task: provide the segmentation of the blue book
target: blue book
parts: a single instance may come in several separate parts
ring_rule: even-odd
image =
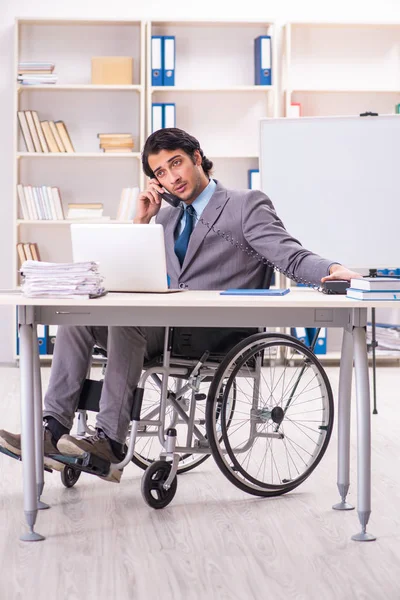
[[[271,36],[259,36],[254,41],[254,50],[255,72],[255,85],[272,85],[272,61],[271,40]]]
[[[282,296],[288,294],[290,291],[289,287],[285,289],[228,289],[221,292],[220,291],[220,295],[244,295],[265,296]]]

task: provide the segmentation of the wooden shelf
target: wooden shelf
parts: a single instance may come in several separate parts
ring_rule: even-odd
[[[377,93],[382,94],[400,94],[400,89],[376,89],[338,88],[313,88],[295,88],[290,90],[284,89],[285,93],[358,93],[373,94]]]
[[[114,159],[115,158],[132,158],[139,159],[142,155],[138,152],[114,153],[93,152],[57,153],[42,153],[38,152],[33,153],[25,152],[20,152],[17,154],[17,158],[42,158],[61,159],[66,158],[70,159],[89,158]]]
[[[131,220],[125,221],[120,221],[111,219],[107,220],[97,219],[81,219],[47,220],[30,220],[18,219],[16,223],[18,227],[24,225],[55,226],[75,224],[79,223],[88,224],[129,224],[133,222]]]
[[[18,92],[35,90],[58,91],[136,91],[141,92],[144,90],[144,86],[140,85],[105,85],[83,84],[39,84],[27,85],[17,84],[17,88]]]
[[[164,92],[162,93],[175,92],[219,92],[223,93],[227,92],[231,93],[238,92],[271,92],[275,90],[275,86],[271,85],[248,85],[250,86],[242,85],[244,86],[220,87],[206,87],[186,86],[182,87],[174,86],[154,86],[150,88],[150,92],[153,93]]]

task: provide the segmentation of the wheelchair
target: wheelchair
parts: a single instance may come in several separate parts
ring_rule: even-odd
[[[313,351],[318,332],[310,348],[293,336],[253,329],[167,328],[166,342],[163,355],[146,364],[134,395],[131,425],[127,441],[127,453],[124,461],[115,466],[89,455],[77,458],[59,457],[65,464],[61,477],[65,487],[72,487],[78,480],[82,470],[101,475],[132,462],[144,471],[141,488],[143,498],[151,508],[162,509],[171,502],[177,490],[177,476],[193,469],[212,456],[223,474],[239,489],[255,496],[268,497],[281,495],[293,490],[309,477],[324,455],[332,432],[334,411],[332,390],[325,371]],[[93,432],[87,422],[87,410],[97,410],[103,382],[87,379],[84,385],[78,407],[78,436]],[[106,353],[98,349],[100,360],[106,369]]]

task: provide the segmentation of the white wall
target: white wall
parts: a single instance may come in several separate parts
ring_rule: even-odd
[[[336,0],[332,2],[316,0],[250,0],[243,2],[235,2],[231,0],[204,0],[194,3],[187,0],[176,0],[172,3],[149,0],[142,2],[138,0],[90,0],[71,0],[62,3],[58,0],[0,0],[0,180],[1,184],[0,219],[0,254],[2,258],[0,269],[0,288],[11,287],[13,283],[12,264],[12,249],[13,227],[12,221],[13,123],[13,93],[14,89],[13,58],[14,47],[13,38],[14,17],[85,18],[115,18],[180,20],[185,19],[201,20],[224,19],[250,20],[255,19],[275,19],[278,25],[282,25],[287,21],[343,21],[400,22],[400,0],[382,0],[370,4],[363,0]],[[13,358],[12,344],[14,333],[13,311],[4,308],[0,313],[0,362],[10,362]]]

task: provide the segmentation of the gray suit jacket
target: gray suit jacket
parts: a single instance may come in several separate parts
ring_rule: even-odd
[[[334,261],[324,259],[302,247],[299,241],[295,239],[286,231],[269,198],[263,192],[252,190],[227,190],[217,181],[217,187],[205,209],[191,236],[182,268],[174,251],[174,232],[182,215],[182,209],[170,207],[160,209],[156,221],[164,226],[168,274],[171,288],[218,290],[229,288],[261,288],[263,283],[265,274],[265,266],[243,249],[263,257],[296,279],[319,284],[322,277],[328,274],[328,268]],[[218,235],[218,231],[231,239],[233,243]]]

